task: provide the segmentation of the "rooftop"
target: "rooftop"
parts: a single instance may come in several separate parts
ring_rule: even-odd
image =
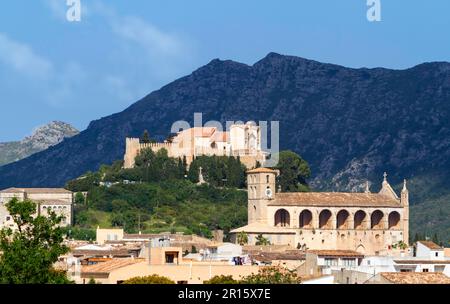
[[[278,172],[269,168],[259,167],[261,168],[258,168],[247,171],[247,174],[258,173],[272,173],[276,174]]]
[[[395,284],[450,284],[450,278],[442,273],[424,272],[384,272],[379,274],[387,280]]]
[[[121,268],[124,267],[136,264],[145,262],[145,259],[131,258],[123,258],[121,259],[114,259],[104,262],[93,265],[85,266],[82,267],[82,274],[108,274],[113,271]]]
[[[304,251],[296,250],[288,250],[290,251],[278,252],[257,252],[250,254],[251,258],[262,262],[269,262],[275,260],[305,260],[305,253]]]
[[[31,194],[56,194],[54,193],[61,194],[71,194],[72,192],[63,188],[10,188],[0,191],[0,193],[26,193],[24,192]]]
[[[444,250],[444,248],[431,241],[417,241],[420,243],[430,249],[435,250]]]
[[[228,138],[228,134],[227,132],[217,131],[212,135],[211,140],[217,142],[227,142]]]
[[[428,259],[430,260],[411,259],[407,259],[403,260],[404,259],[397,259],[399,260],[394,260],[395,263],[400,264],[450,264],[450,259],[448,260],[434,260]]]
[[[317,255],[321,257],[359,257],[363,259],[364,255],[356,251],[350,250],[308,250],[307,253],[312,253]]]
[[[402,207],[399,201],[384,195],[373,193],[354,193],[332,192],[298,192],[296,193],[276,193],[274,200],[267,205],[272,206],[321,206],[358,207]]]

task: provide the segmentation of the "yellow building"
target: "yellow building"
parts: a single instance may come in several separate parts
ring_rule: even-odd
[[[43,215],[47,215],[50,210],[54,212],[58,215],[63,215],[64,218],[61,224],[63,226],[67,226],[71,225],[72,219],[73,192],[60,188],[10,188],[0,191],[0,228],[5,227],[14,227],[14,223],[12,218],[7,209],[5,204],[9,202],[11,199],[16,198],[20,201],[27,199],[31,200],[37,204],[37,214]]]
[[[235,242],[239,233],[247,233],[249,245],[255,244],[257,236],[262,235],[275,245],[289,245],[293,248],[303,249],[342,250],[355,250],[364,254],[377,254],[400,242],[408,243],[409,231],[409,195],[405,182],[399,198],[388,182],[385,174],[381,189],[378,193],[371,193],[367,185],[365,193],[320,192],[276,193],[276,177],[279,172],[266,168],[258,168],[247,172],[248,196],[248,225],[231,231]]]
[[[135,277],[149,276],[154,274],[168,278],[179,284],[201,284],[206,281],[217,275],[231,275],[235,279],[240,279],[253,273],[258,273],[260,266],[252,265],[230,265],[229,263],[220,261],[184,261],[182,255],[182,251],[181,247],[150,247],[148,257],[144,258],[110,259],[111,260],[93,265],[85,266],[81,266],[81,272],[72,274],[72,279],[81,284],[88,283],[90,279],[95,279],[97,283],[110,284],[116,284]]]
[[[135,158],[142,149],[149,148],[156,152],[162,149],[167,149],[169,157],[177,158],[181,158],[185,157],[188,165],[192,162],[195,157],[203,155],[230,156],[239,156],[242,163],[248,168],[254,168],[258,162],[262,164],[265,161],[267,153],[263,152],[261,148],[261,135],[260,128],[250,123],[245,124],[236,124],[231,126],[229,131],[223,132],[214,127],[198,127],[192,128],[178,132],[176,136],[169,141],[162,143],[140,143],[139,138],[126,138],[126,151],[124,157],[124,168],[133,168],[135,163]]]

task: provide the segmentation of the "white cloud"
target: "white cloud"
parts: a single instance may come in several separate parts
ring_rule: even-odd
[[[27,76],[41,78],[47,78],[51,75],[53,68],[53,64],[48,60],[36,54],[30,46],[24,43],[19,42],[9,38],[6,34],[0,33],[0,61],[4,64]]]
[[[139,45],[145,49],[150,55],[165,56],[163,57],[173,56],[177,56],[181,54],[183,50],[183,46],[180,40],[176,37],[162,31],[153,25],[137,17],[124,17],[120,22],[113,22],[112,26],[114,33],[123,38]]]
[[[62,19],[66,20],[66,13],[67,9],[66,0],[44,0],[44,2],[50,10],[55,17],[62,20]]]

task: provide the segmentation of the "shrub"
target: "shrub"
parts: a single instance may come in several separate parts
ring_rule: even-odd
[[[227,276],[223,275],[219,275],[212,277],[210,280],[204,281],[204,284],[237,284],[240,283],[231,276],[232,275]]]
[[[160,276],[155,274],[153,275],[142,277],[135,277],[127,280],[122,284],[175,284],[175,282],[168,278],[163,276]]]

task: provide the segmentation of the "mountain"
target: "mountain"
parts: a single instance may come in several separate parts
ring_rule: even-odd
[[[61,186],[69,179],[76,177],[89,170],[96,170],[100,164],[112,162],[123,157],[126,136],[140,136],[144,129],[148,129],[154,138],[163,139],[169,134],[172,123],[179,120],[186,120],[192,124],[194,112],[203,112],[203,121],[250,120],[280,121],[280,147],[298,152],[310,163],[313,173],[312,186],[317,189],[353,191],[359,189],[366,179],[372,180],[371,191],[378,191],[384,170],[388,172],[390,182],[398,188],[405,177],[410,180],[409,187],[411,192],[413,231],[439,232],[441,236],[448,238],[450,234],[450,132],[450,63],[444,62],[425,63],[405,70],[392,70],[383,68],[355,69],[289,56],[271,53],[252,66],[231,61],[214,60],[185,77],[177,80],[150,94],[121,112],[92,122],[85,131],[27,159],[0,168],[0,188],[11,186]]]
[[[20,141],[0,143],[0,166],[23,159],[31,155],[44,150],[61,142],[65,139],[79,134],[79,131],[67,123],[57,121],[53,121],[48,124],[37,128],[33,131],[32,135],[27,137]]]

